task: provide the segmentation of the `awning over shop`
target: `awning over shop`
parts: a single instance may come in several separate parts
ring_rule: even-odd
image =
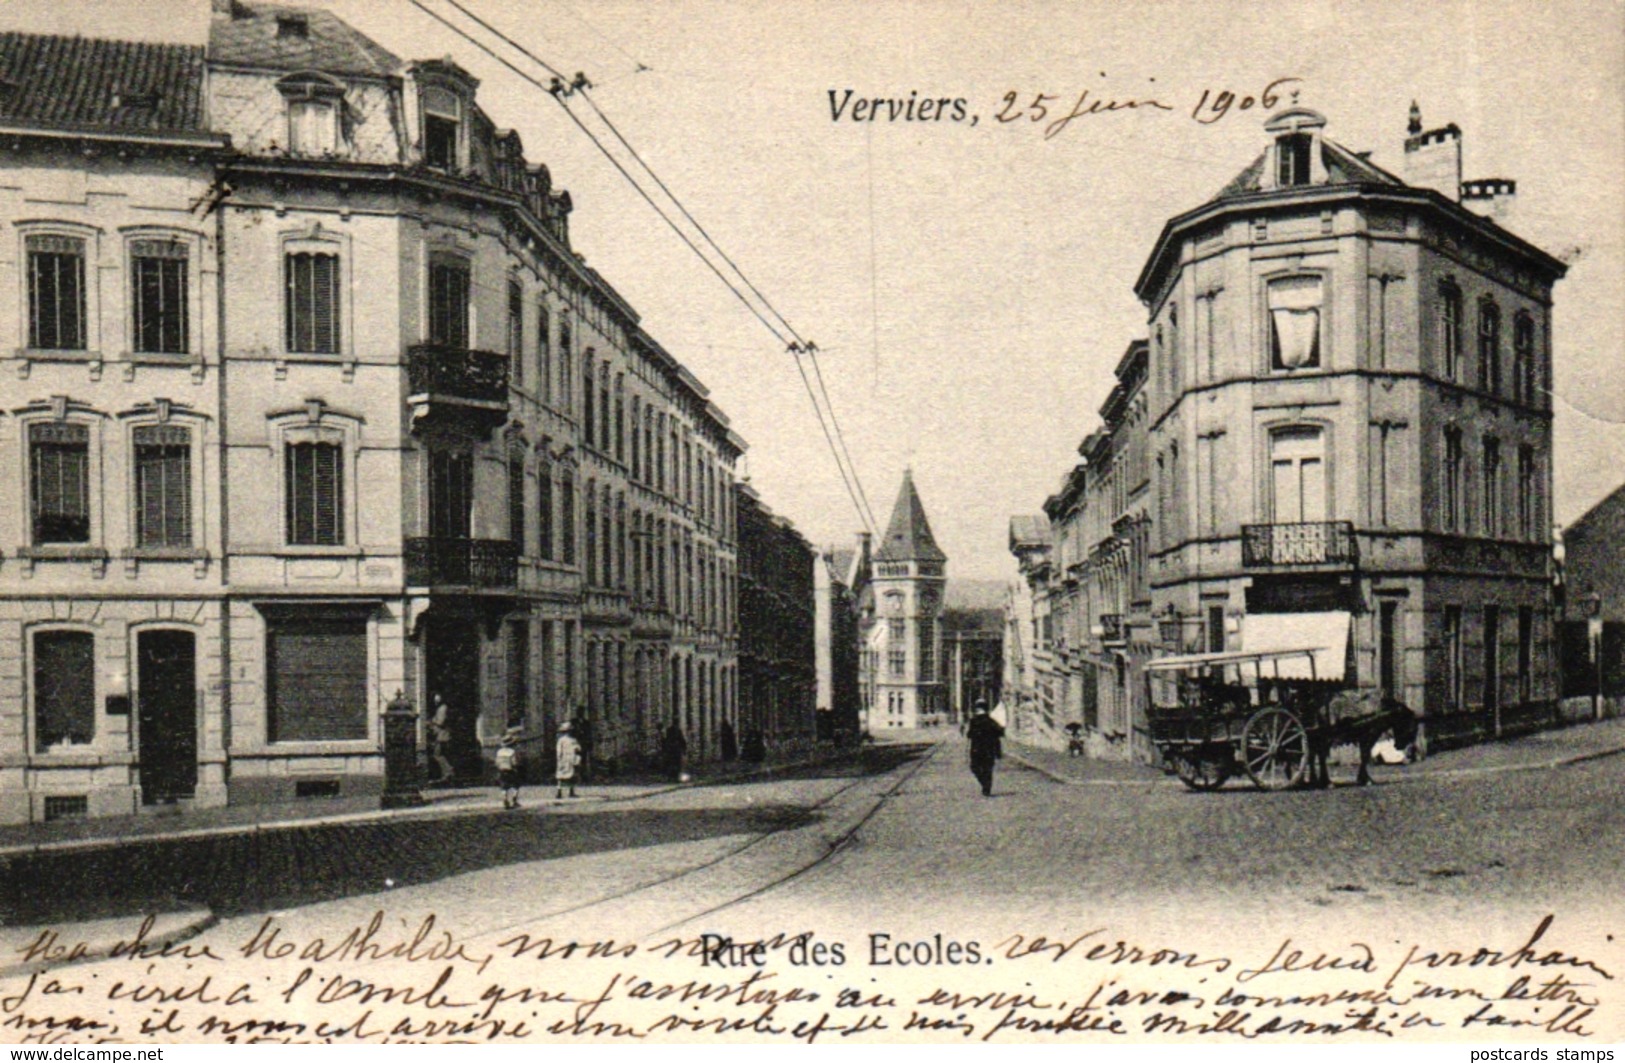
[[[1352,614],[1344,611],[1306,613],[1248,614],[1243,618],[1241,636],[1243,651],[1250,654],[1302,650],[1313,650],[1313,676],[1308,658],[1280,661],[1280,678],[1291,678],[1342,681],[1345,677]]]

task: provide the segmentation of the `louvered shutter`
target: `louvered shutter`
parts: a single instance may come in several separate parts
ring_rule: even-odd
[[[185,547],[191,545],[190,486],[190,431],[182,426],[142,426],[135,430],[137,545],[144,547]]]

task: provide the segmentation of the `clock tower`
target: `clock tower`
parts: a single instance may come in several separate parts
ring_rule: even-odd
[[[946,556],[935,541],[909,469],[905,475],[884,536],[874,556],[872,572],[873,620],[866,640],[874,694],[870,709],[870,728],[910,728],[942,725],[947,719],[947,687],[943,681],[939,624],[946,578]]]

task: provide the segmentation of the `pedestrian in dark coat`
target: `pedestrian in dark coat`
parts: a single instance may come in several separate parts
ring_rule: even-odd
[[[1002,737],[1004,730],[988,713],[986,702],[980,701],[976,704],[974,714],[967,727],[970,767],[981,786],[984,796],[991,796],[995,762],[1002,757]]]

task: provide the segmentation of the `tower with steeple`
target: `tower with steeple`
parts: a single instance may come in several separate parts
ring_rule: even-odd
[[[870,729],[916,728],[939,725],[946,721],[947,701],[942,669],[940,625],[947,558],[935,540],[913,479],[911,470],[906,471],[885,533],[873,555],[864,635]]]

